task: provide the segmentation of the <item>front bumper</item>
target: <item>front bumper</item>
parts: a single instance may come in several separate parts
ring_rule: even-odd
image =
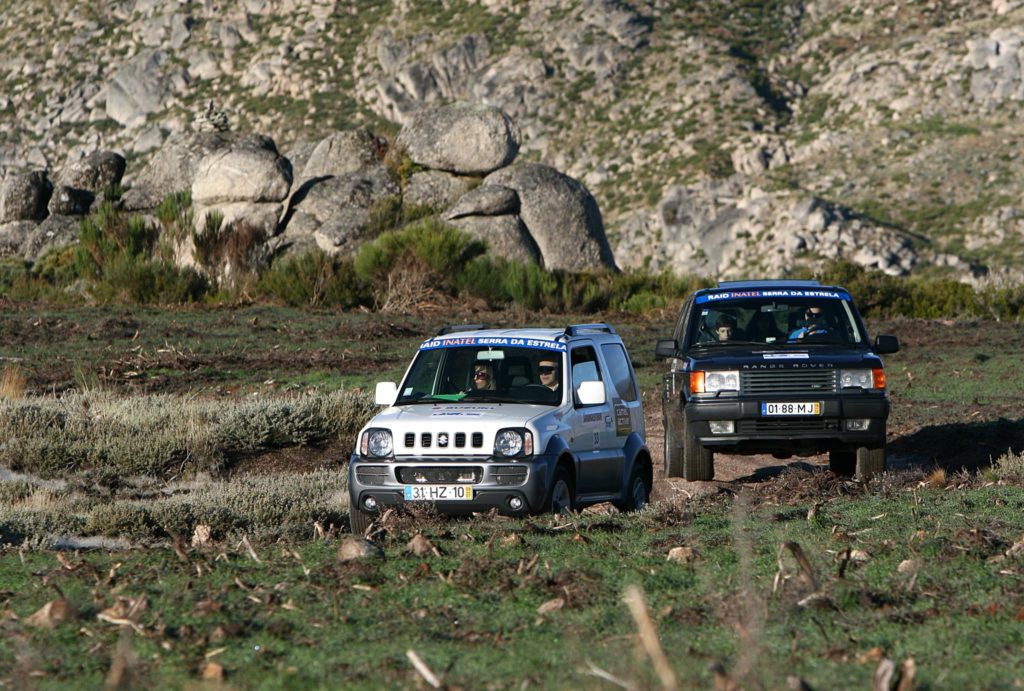
[[[845,447],[884,445],[890,403],[886,395],[862,394],[858,395],[825,397],[801,397],[793,400],[821,400],[822,408],[820,416],[790,416],[768,417],[762,415],[761,405],[764,399],[747,397],[690,399],[686,404],[683,411],[688,427],[703,446],[719,451],[732,451],[748,453],[786,452],[798,448],[821,451]],[[731,434],[715,434],[710,431],[709,421],[734,421],[736,430]],[[869,420],[865,430],[848,429],[848,420]],[[773,401],[787,399],[772,396]]]
[[[387,507],[430,506],[442,513],[457,514],[495,510],[504,515],[521,515],[540,512],[547,496],[554,457],[537,455],[525,460],[496,459],[489,457],[401,457],[391,461],[365,459],[354,453],[350,458],[348,476],[350,499],[353,505],[371,513]],[[406,502],[404,489],[408,485],[467,485],[473,488],[473,498],[468,500],[441,500]],[[376,503],[376,509],[370,509],[365,503],[370,496]],[[514,509],[513,498],[518,498],[522,504]]]

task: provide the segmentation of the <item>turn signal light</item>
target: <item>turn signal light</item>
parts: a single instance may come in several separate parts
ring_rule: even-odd
[[[886,389],[886,377],[884,369],[872,369],[873,379],[873,388],[878,389]]]
[[[705,371],[694,371],[690,373],[690,389],[691,393],[705,393]]]

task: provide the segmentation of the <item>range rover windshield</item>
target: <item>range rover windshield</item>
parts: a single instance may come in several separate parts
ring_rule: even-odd
[[[521,403],[554,406],[561,403],[562,396],[564,344],[544,341],[531,341],[540,344],[536,347],[509,344],[523,342],[528,339],[473,337],[469,338],[435,339],[423,343],[400,389],[396,405],[436,402],[499,403]]]
[[[849,295],[844,292],[785,290],[714,293],[698,297],[688,336],[691,347],[706,348],[740,345],[798,346],[803,347],[817,344],[858,346],[866,344],[866,335],[853,307]]]

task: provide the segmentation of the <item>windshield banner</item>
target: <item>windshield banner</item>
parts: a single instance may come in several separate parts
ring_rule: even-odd
[[[696,304],[726,300],[753,298],[816,298],[837,299],[851,301],[851,297],[848,293],[841,291],[790,289],[773,289],[771,290],[751,290],[718,292],[701,295],[696,298]]]
[[[431,339],[422,343],[419,350],[428,350],[440,348],[477,347],[506,347],[529,348],[553,351],[566,352],[566,344],[551,341],[525,338],[509,337],[459,337],[457,338],[439,338]]]

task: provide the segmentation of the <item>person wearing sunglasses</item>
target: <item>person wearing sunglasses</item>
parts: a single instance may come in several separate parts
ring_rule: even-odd
[[[560,392],[561,379],[559,375],[559,365],[556,359],[546,358],[540,360],[537,367],[539,380],[540,384],[556,392]]]
[[[479,390],[493,390],[496,388],[493,374],[493,369],[489,363],[483,362],[476,362],[473,366],[473,384],[472,389]]]

